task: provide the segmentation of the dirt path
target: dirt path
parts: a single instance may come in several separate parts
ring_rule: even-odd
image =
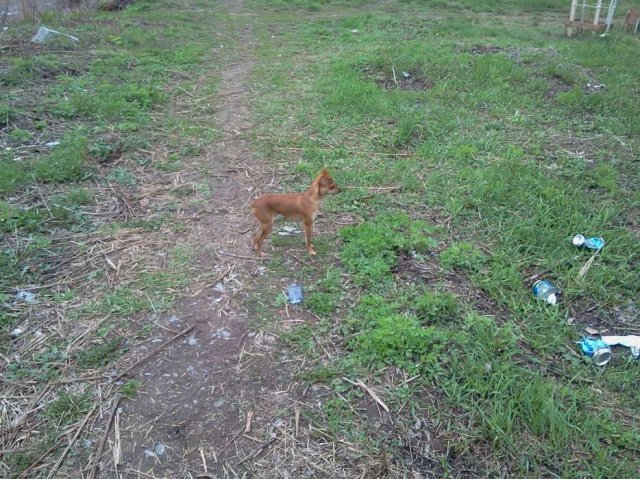
[[[247,82],[254,64],[250,54],[253,46],[251,25],[246,24],[241,33],[237,55],[223,71],[215,123],[223,130],[222,139],[208,148],[208,156],[200,161],[207,162],[212,202],[184,243],[202,246],[200,258],[203,269],[214,269],[217,282],[161,319],[164,329],[155,332],[153,343],[141,346],[132,356],[132,362],[143,357],[177,332],[193,326],[189,334],[173,342],[159,354],[143,364],[132,378],[143,381],[143,386],[134,400],[121,402],[121,412],[115,419],[120,436],[120,464],[110,461],[102,476],[146,477],[237,476],[247,469],[248,460],[255,458],[273,441],[274,414],[286,399],[281,391],[289,379],[275,371],[272,357],[274,337],[248,329],[248,312],[242,304],[260,264],[248,248],[250,232],[246,230],[253,225],[248,206],[254,187],[263,181],[261,167],[252,154],[248,139],[250,91]],[[230,12],[242,13],[242,1],[228,1],[226,7]],[[198,177],[198,172],[185,172],[185,176]]]
[[[219,140],[208,147],[205,157],[196,160],[182,175],[184,181],[201,182],[204,163],[212,196],[211,203],[203,207],[194,226],[181,241],[198,251],[201,268],[213,271],[214,281],[204,290],[159,319],[152,340],[129,352],[131,365],[142,359],[177,333],[193,326],[188,334],[175,340],[135,369],[130,379],[141,381],[142,387],[133,400],[121,401],[102,463],[101,477],[156,478],[237,478],[242,476],[260,478],[322,477],[327,478],[376,477],[386,471],[384,458],[348,441],[334,437],[329,431],[322,404],[331,397],[331,389],[322,385],[305,385],[296,375],[302,369],[323,360],[294,357],[277,338],[281,331],[276,325],[256,326],[248,308],[249,301],[268,279],[262,279],[269,262],[255,257],[250,248],[250,237],[255,225],[250,210],[250,200],[260,193],[277,190],[276,179],[278,175],[252,152],[249,136],[251,129],[249,79],[256,62],[252,54],[255,43],[252,23],[256,18],[246,14],[242,0],[228,0],[225,9],[240,21],[235,52],[222,70],[214,124],[224,132]],[[282,308],[284,324],[313,324],[317,319],[303,308]],[[363,403],[365,412],[373,411],[371,429],[382,428],[382,415],[372,401]],[[216,80],[204,69],[200,80],[204,84]],[[283,286],[291,279],[281,276],[276,279]]]

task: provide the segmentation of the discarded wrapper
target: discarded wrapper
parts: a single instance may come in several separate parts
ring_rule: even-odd
[[[42,43],[51,38],[55,36],[63,36],[68,38],[74,42],[79,42],[79,39],[77,37],[67,34],[62,33],[58,31],[44,27],[40,27],[37,32],[35,36],[31,40],[31,42],[36,43]]]
[[[28,291],[22,290],[18,290],[18,291],[15,297],[19,300],[29,303],[36,303],[36,294]]]
[[[283,226],[279,232],[278,233],[279,235],[284,236],[290,236],[295,235],[301,233],[301,230],[295,227],[287,226]]]
[[[609,346],[620,345],[624,346],[629,347],[632,355],[636,358],[640,358],[640,335],[629,335],[625,336],[602,336],[601,339],[605,344]]]

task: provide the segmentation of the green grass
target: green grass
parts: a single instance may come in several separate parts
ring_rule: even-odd
[[[88,369],[102,367],[106,366],[113,360],[121,355],[124,342],[124,338],[114,338],[102,344],[96,345],[92,345],[86,349],[78,352],[77,359],[77,365],[82,369]]]
[[[426,235],[432,231],[424,221],[412,221],[408,215],[400,213],[377,216],[373,221],[367,222],[355,227],[342,228],[341,235],[345,244],[341,251],[341,261],[353,275],[356,282],[374,289],[390,279],[390,273],[396,262],[398,251],[424,253],[435,245],[434,241]]]
[[[323,382],[339,393],[325,409],[335,435],[353,438],[368,431],[370,448],[383,441],[401,465],[405,457],[390,438],[344,408],[342,397],[356,403],[360,397],[341,377],[368,378],[395,408],[420,412],[441,426],[443,447],[434,439],[431,459],[437,467],[424,473],[438,476],[635,477],[640,432],[629,419],[639,404],[631,386],[639,367],[618,350],[611,365],[601,371],[580,355],[576,342],[594,317],[583,316],[591,307],[616,333],[627,333],[615,310],[636,304],[640,271],[637,213],[639,209],[637,148],[640,130],[639,73],[632,59],[638,40],[615,29],[606,37],[562,38],[562,23],[569,5],[553,0],[543,2],[397,1],[364,6],[357,2],[300,2],[286,6],[253,0],[271,26],[260,31],[263,39],[254,78],[256,145],[270,160],[287,160],[303,183],[325,164],[343,191],[324,205],[331,214],[354,214],[364,219],[356,225],[341,228],[330,250],[321,255],[325,274],[305,276],[309,293],[304,306],[333,325],[328,336],[310,339],[306,325],[286,334],[287,341],[309,355],[321,355],[315,341],[343,337],[342,355],[301,375],[308,383]],[[604,236],[608,243],[583,280],[577,276],[591,254],[575,249],[569,240],[576,233]],[[534,278],[548,277],[564,290],[563,302],[554,309],[537,302],[529,292]],[[386,377],[398,367],[416,378],[399,399]],[[426,88],[404,89],[402,71],[423,84]],[[395,191],[370,194],[370,187],[396,187]],[[289,147],[302,148],[301,158],[290,153]]]
[[[619,351],[604,370],[580,355],[576,342],[590,322],[603,322],[611,333],[625,333],[619,309],[636,309],[640,276],[638,248],[640,101],[636,38],[614,29],[608,37],[562,38],[562,23],[570,7],[566,1],[461,0],[365,2],[341,0],[245,1],[246,15],[222,15],[217,5],[198,0],[187,5],[139,0],[120,13],[97,13],[90,19],[46,15],[47,24],[82,37],[80,45],[46,45],[33,56],[6,51],[0,78],[0,190],[0,325],[6,333],[29,317],[31,307],[14,303],[16,287],[38,286],[39,307],[64,314],[59,328],[70,329],[106,319],[80,343],[51,329],[42,348],[7,366],[5,378],[20,390],[10,398],[35,398],[46,385],[56,385],[34,416],[27,452],[8,453],[0,467],[4,476],[17,476],[30,466],[93,407],[93,389],[65,389],[60,381],[84,371],[113,369],[130,344],[122,339],[146,337],[152,326],[131,319],[167,311],[192,282],[194,257],[188,246],[159,250],[166,262],[141,256],[138,268],[119,274],[127,280],[112,284],[112,270],[98,249],[140,231],[167,246],[189,227],[178,218],[181,209],[208,203],[208,185],[172,186],[163,202],[151,202],[149,214],[101,216],[144,198],[148,180],[188,169],[205,177],[209,172],[200,160],[220,133],[209,98],[217,92],[217,75],[246,22],[257,37],[251,85],[252,146],[257,156],[293,172],[283,187],[299,190],[326,164],[343,192],[325,201],[326,221],[340,220],[337,234],[323,232],[315,242],[319,259],[296,269],[283,252],[300,246],[300,239],[271,237],[275,252],[260,290],[247,301],[261,329],[272,330],[281,324],[285,280],[294,278],[304,286],[306,307],[316,319],[277,333],[292,358],[306,358],[300,381],[327,385],[320,415],[302,414],[335,437],[353,443],[361,453],[386,451],[397,472],[443,477],[637,477],[640,434],[634,420],[640,407],[637,392],[638,363]],[[432,437],[430,455],[422,464],[409,464],[401,426],[428,417]],[[360,409],[370,398],[344,378],[360,378],[376,389],[391,409],[394,425],[375,425]],[[604,236],[608,243],[583,280],[577,276],[591,253],[575,249],[569,240],[576,233]],[[563,301],[555,308],[536,301],[529,293],[532,281],[546,276],[563,288]],[[89,251],[96,254],[76,284],[55,286],[56,265],[79,265]],[[18,44],[33,28],[25,24],[9,28],[4,37]],[[19,342],[4,334],[0,340],[3,357],[14,359]],[[131,398],[143,387],[133,381],[120,386],[120,394]],[[191,9],[207,9],[208,15],[195,15]],[[622,1],[617,16],[632,4]],[[62,453],[54,449],[47,465]]]
[[[120,388],[120,392],[124,397],[129,398],[134,398],[142,386],[142,381],[132,380],[123,384]]]
[[[80,419],[81,415],[88,412],[92,406],[91,391],[86,391],[77,395],[67,393],[66,391],[61,391],[56,400],[47,406],[42,415],[60,425],[69,425]]]

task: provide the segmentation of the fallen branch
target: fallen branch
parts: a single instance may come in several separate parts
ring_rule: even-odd
[[[176,339],[188,333],[195,328],[195,325],[184,330],[165,342],[157,348],[141,359],[135,363],[113,379],[113,383],[117,381],[121,378],[126,375],[137,366],[146,361],[157,353],[167,345]]]
[[[233,257],[243,259],[254,261],[260,261],[260,259],[258,258],[254,258],[246,256],[239,255],[226,252],[219,250],[217,253],[219,254]]]
[[[87,478],[95,478],[95,474],[107,439],[110,429],[111,424],[115,415],[121,397],[118,395],[115,399],[107,422],[103,436],[96,452],[90,472]]]
[[[260,454],[263,450],[276,440],[276,435],[274,434],[270,439],[264,442],[256,448],[253,452],[243,459],[234,465],[238,466],[254,458]]]
[[[300,263],[310,268],[312,268],[316,270],[320,270],[320,268],[309,263],[299,258],[289,251],[285,252],[291,257]]]
[[[52,452],[58,447],[61,442],[61,440],[59,440],[42,455],[21,473],[17,478],[25,478],[27,473],[30,472],[31,469],[37,465]]]
[[[77,439],[89,419],[94,413],[100,404],[96,404],[96,406],[87,414],[79,427],[76,432],[74,436],[54,466],[50,471],[47,478],[51,479],[59,467],[60,467],[69,451]]]
[[[354,382],[343,376],[343,379],[354,385],[359,386],[365,390],[388,414],[390,411],[388,407],[372,389],[365,384],[360,380]]]

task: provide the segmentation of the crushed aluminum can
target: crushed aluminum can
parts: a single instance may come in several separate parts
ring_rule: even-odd
[[[589,337],[583,337],[580,342],[583,353],[591,357],[594,364],[598,366],[605,366],[611,359],[612,355],[612,351],[608,344],[603,341],[602,339]]]
[[[552,305],[556,305],[559,295],[562,292],[550,282],[547,280],[539,280],[533,285],[532,290],[535,297],[540,299]]]
[[[302,287],[296,283],[294,283],[288,286],[288,291],[287,298],[290,304],[298,304],[302,302],[303,296]]]
[[[602,237],[595,237],[585,238],[582,234],[578,234],[573,237],[572,242],[574,246],[578,247],[582,247],[593,250],[599,250],[603,248],[606,242]]]

